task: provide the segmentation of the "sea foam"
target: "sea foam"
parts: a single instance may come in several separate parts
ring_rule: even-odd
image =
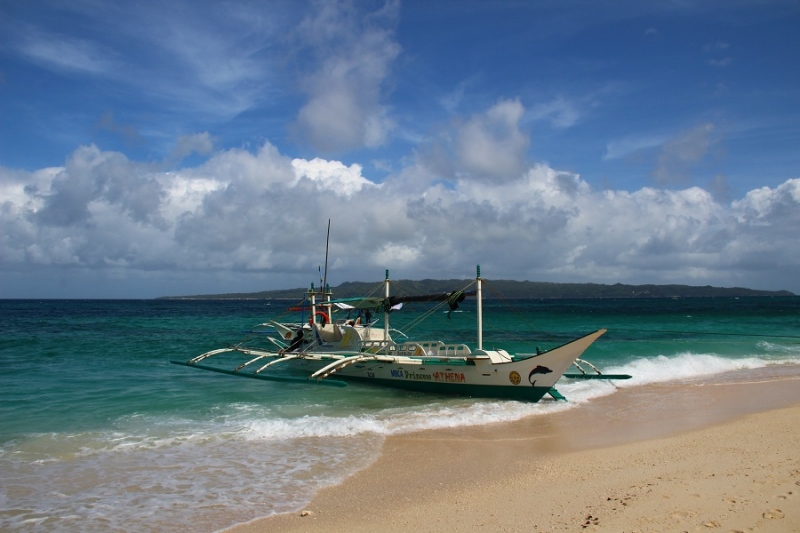
[[[769,358],[754,356],[737,358],[725,357],[714,354],[701,354],[687,352],[669,356],[661,356],[636,359],[623,365],[606,369],[609,374],[623,373],[631,375],[632,379],[619,382],[619,386],[626,387],[679,380],[685,380],[740,370],[752,370],[776,364],[798,364],[800,358],[796,357]]]
[[[334,408],[323,403],[306,403],[304,409],[278,408],[254,402],[236,402],[210,408],[208,417],[201,420],[162,415],[131,415],[118,419],[113,430],[67,434],[30,435],[21,441],[7,442],[0,454],[0,477],[14,481],[5,488],[4,508],[14,511],[0,514],[0,528],[11,530],[52,531],[83,531],[87,529],[125,529],[133,523],[138,531],[211,531],[239,522],[302,508],[321,487],[335,484],[378,458],[385,437],[418,431],[501,423],[578,407],[591,399],[612,394],[620,387],[633,387],[664,382],[683,381],[783,363],[800,364],[793,351],[771,350],[780,356],[724,357],[715,354],[681,353],[676,355],[634,358],[623,364],[602,369],[609,374],[626,373],[634,377],[625,381],[563,380],[556,386],[570,401],[545,400],[535,404],[514,401],[426,396],[412,396],[403,402],[391,402],[348,410],[346,402]],[[313,414],[299,414],[309,409]]]

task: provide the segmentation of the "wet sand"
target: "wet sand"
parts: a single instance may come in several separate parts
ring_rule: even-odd
[[[323,489],[303,511],[263,519],[231,528],[229,533],[292,532],[381,532],[564,531],[655,532],[664,531],[779,532],[800,531],[800,368],[740,372],[734,377],[677,385],[655,385],[625,389],[568,411],[529,418],[518,422],[448,430],[427,431],[387,438],[378,461],[337,486]]]

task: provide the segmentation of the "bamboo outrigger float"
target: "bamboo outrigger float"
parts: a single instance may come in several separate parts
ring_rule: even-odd
[[[330,291],[309,291],[311,319],[309,324],[270,323],[278,335],[268,338],[273,347],[252,348],[241,345],[209,351],[187,361],[170,361],[176,364],[238,376],[271,381],[309,383],[333,386],[346,386],[348,380],[424,392],[537,401],[547,394],[557,399],[566,399],[553,387],[573,364],[581,372],[567,377],[579,379],[628,379],[629,375],[605,375],[580,357],[591,344],[607,330],[601,329],[550,350],[542,352],[512,354],[502,349],[484,349],[483,341],[482,279],[478,265],[474,293],[460,292],[411,297],[391,297],[388,269],[385,276],[383,297],[348,299],[348,308],[362,310],[383,312],[383,326],[378,328],[369,318],[364,324],[349,321],[331,322],[329,318],[333,304],[345,302],[332,300]],[[411,301],[437,301],[453,310],[469,294],[477,298],[477,340],[473,349],[465,343],[445,343],[441,341],[394,341],[390,335],[389,314],[393,307]],[[231,370],[200,363],[218,354],[238,352],[251,358]],[[274,371],[281,367],[302,372],[301,376]],[[587,373],[578,363],[584,363],[595,370],[595,374]],[[324,299],[317,303],[317,296]]]

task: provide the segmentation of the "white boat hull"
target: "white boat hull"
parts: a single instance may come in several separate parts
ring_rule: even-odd
[[[230,371],[190,362],[180,364],[239,376],[278,381],[302,381],[334,384],[346,380],[430,393],[451,394],[476,397],[510,398],[537,401],[550,392],[560,377],[605,330],[599,330],[542,354],[497,363],[498,352],[476,351],[465,357],[410,356],[406,355],[376,354],[355,351],[331,353],[313,352],[290,358],[277,353],[235,348],[225,350],[263,358],[267,365],[275,367],[275,362],[280,362],[282,366],[301,372],[309,378],[291,378],[270,372],[245,370]]]
[[[520,360],[496,363],[489,358],[468,357],[460,359],[429,357],[381,357],[357,361],[337,371],[331,378],[351,380],[410,390],[481,397],[519,398],[535,402],[549,392],[564,373],[605,330],[600,330],[555,349]],[[313,356],[297,359],[287,363],[290,367],[312,374],[332,362],[330,357],[317,358]]]

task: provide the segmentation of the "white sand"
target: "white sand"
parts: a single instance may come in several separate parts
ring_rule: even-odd
[[[443,431],[430,431],[388,438],[379,461],[337,486],[324,489],[302,512],[267,518],[230,529],[236,533],[277,532],[409,532],[536,531],[679,532],[688,531],[800,533],[800,376],[757,382],[741,382],[699,387],[654,386],[623,391],[564,413],[530,418],[516,423]]]

